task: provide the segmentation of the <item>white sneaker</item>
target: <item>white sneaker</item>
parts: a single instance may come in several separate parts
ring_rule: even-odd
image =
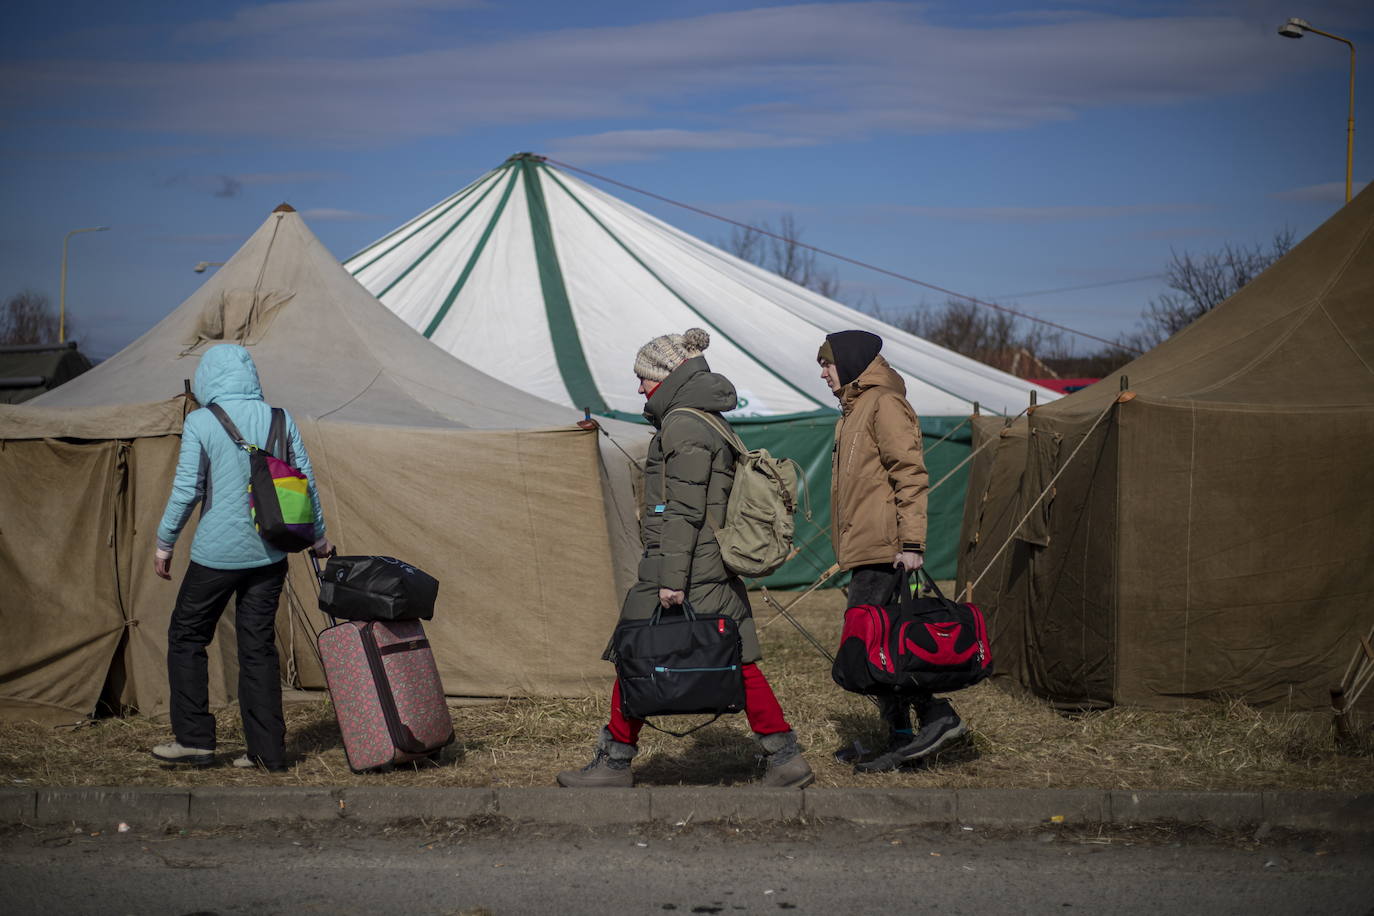
[[[253,769],[258,768],[263,769],[269,772],[284,772],[289,768],[284,765],[278,766],[269,766],[253,759],[246,753],[232,761],[232,765],[237,768],[244,769]]]
[[[167,763],[200,767],[211,766],[214,761],[214,751],[210,749],[192,748],[183,746],[178,742],[174,741],[170,743],[157,745],[151,749],[151,753],[157,760]]]

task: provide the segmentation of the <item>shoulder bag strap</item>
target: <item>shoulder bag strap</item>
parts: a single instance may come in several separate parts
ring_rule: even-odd
[[[272,456],[289,464],[294,465],[290,454],[291,450],[285,429],[285,412],[280,408],[272,407],[271,412],[271,423],[266,445],[266,449]]]
[[[246,442],[224,410],[217,404],[207,404],[207,408],[216,417],[227,433],[237,446],[251,453],[256,450],[256,446]]]

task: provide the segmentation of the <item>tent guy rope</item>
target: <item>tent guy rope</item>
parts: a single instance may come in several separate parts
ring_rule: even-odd
[[[1054,485],[1088,441],[1097,427],[1110,413],[1115,406],[1134,397],[1134,393],[1127,391],[1113,399],[1094,421],[1073,451],[1036,498],[1026,512],[1011,530],[1008,536],[976,579],[966,585],[958,600],[962,602],[969,601],[973,591],[995,564],[1005,550],[1016,537],[1020,529],[1035,511],[1045,496],[1053,490]]]
[[[803,242],[720,215],[572,165],[549,157],[537,157],[544,161],[603,182],[632,191],[677,207],[791,244],[872,271],[981,306],[1006,313],[1129,352],[1139,354],[1141,350],[1004,306],[955,291]]]

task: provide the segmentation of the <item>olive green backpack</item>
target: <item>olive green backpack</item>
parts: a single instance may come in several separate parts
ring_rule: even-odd
[[[770,574],[791,557],[799,481],[804,488],[805,480],[793,459],[775,458],[765,449],[748,449],[728,423],[715,414],[693,408],[682,407],[669,411],[690,413],[700,418],[724,438],[736,457],[734,481],[727,503],[724,525],[718,528],[711,526],[721,550],[724,564],[735,575],[756,578]],[[805,517],[811,519],[808,496]]]

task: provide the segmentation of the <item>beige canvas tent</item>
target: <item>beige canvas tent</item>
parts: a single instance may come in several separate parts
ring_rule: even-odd
[[[975,580],[974,600],[988,610],[998,670],[1044,697],[1068,706],[1137,705],[1162,709],[1222,696],[1303,708],[1322,708],[1374,618],[1374,276],[1374,193],[1371,187],[1238,294],[1111,378],[1049,405],[1008,429],[998,417],[978,421],[970,482],[959,574],[960,586]]]
[[[269,402],[287,408],[298,422],[316,470],[331,538],[344,552],[398,555],[433,573],[441,582],[439,607],[429,630],[447,691],[458,696],[575,695],[604,690],[612,669],[599,659],[637,550],[628,460],[599,433],[577,428],[578,414],[499,383],[425,341],[355,282],[289,207],[282,206],[203,287],[144,336],[88,373],[22,407],[0,407],[0,715],[62,721],[89,714],[101,698],[155,715],[166,707],[165,632],[195,523],[184,533],[171,584],[152,574],[153,536],[171,485],[184,413],[193,406],[181,395],[204,347],[217,341],[241,341],[255,357]],[[322,626],[305,558],[296,556],[279,625],[285,670],[305,686],[323,686],[307,627]],[[234,693],[233,632],[228,613],[211,652],[212,698],[223,702]]]

